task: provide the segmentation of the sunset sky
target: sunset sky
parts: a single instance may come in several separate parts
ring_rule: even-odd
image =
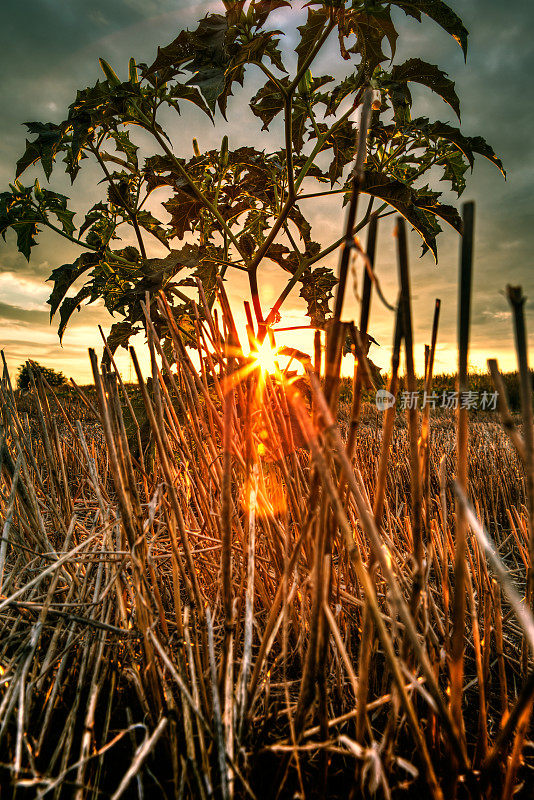
[[[503,160],[509,177],[505,183],[497,168],[479,159],[462,200],[475,199],[477,207],[473,318],[470,361],[475,368],[485,369],[486,358],[497,356],[503,370],[516,368],[511,321],[504,291],[507,283],[521,284],[527,297],[527,325],[534,334],[534,221],[532,191],[534,180],[534,113],[532,78],[534,71],[534,5],[518,0],[449,0],[470,31],[467,65],[457,44],[429,20],[422,25],[398,15],[400,37],[395,63],[416,56],[441,66],[455,82],[462,104],[462,130],[469,135],[483,134]],[[24,148],[26,120],[61,122],[77,88],[89,86],[102,76],[97,60],[101,55],[125,78],[129,56],[150,62],[158,45],[170,42],[182,27],[192,27],[207,11],[220,11],[223,3],[186,3],[181,0],[91,0],[3,0],[0,34],[1,94],[0,181],[3,190],[13,178],[15,162]],[[45,279],[56,266],[74,260],[76,248],[51,235],[42,236],[29,264],[16,251],[13,234],[0,243],[0,293],[1,343],[13,372],[28,356],[83,382],[89,380],[88,346],[102,347],[96,324],[108,330],[113,320],[103,307],[92,305],[73,316],[61,347],[58,340],[56,320],[50,325],[46,300],[51,290]],[[455,371],[458,235],[448,229],[439,238],[439,263],[436,267],[430,254],[420,258],[420,239],[414,232],[410,238],[417,365],[421,371],[424,343],[428,342],[435,297],[442,299],[442,316],[435,372]],[[261,140],[258,122],[248,109],[248,99],[264,80],[253,71],[243,91],[231,99],[227,124],[219,117],[215,128],[195,110],[173,119],[170,130],[177,155],[192,156],[191,137],[196,136],[202,149],[217,146],[226,132],[232,149],[251,143],[260,149],[269,147],[281,132],[275,127]],[[388,218],[380,228],[377,270],[385,296],[393,302],[397,295],[393,218]],[[315,237],[325,244],[340,236],[343,215],[338,205],[317,203],[309,209]],[[383,368],[388,368],[393,321],[391,313],[374,301],[370,329],[381,346],[372,350],[372,359]],[[52,176],[52,187],[69,195],[73,209],[86,210],[97,200],[91,173],[70,187],[70,181],[58,170]],[[417,99],[416,114],[454,123],[453,111],[428,91],[413,93]],[[261,276],[263,306],[268,309],[280,289],[279,268],[267,261]],[[284,323],[293,325],[307,322],[296,291],[284,308]],[[227,287],[240,317],[246,283],[231,275]],[[296,10],[282,10],[272,17],[278,28],[294,29]],[[333,70],[326,55],[312,69],[317,75]],[[43,172],[35,168],[21,178],[27,185],[37,176],[44,182]],[[351,298],[345,309],[346,316],[358,316],[357,301]],[[119,360],[126,379],[130,375],[125,351]],[[326,260],[328,266],[337,267],[337,255]],[[297,42],[289,37],[285,46],[291,50]],[[295,344],[307,346],[303,336]]]

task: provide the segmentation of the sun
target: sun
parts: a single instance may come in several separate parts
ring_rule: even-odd
[[[263,342],[256,351],[251,351],[251,357],[255,360],[256,365],[260,367],[262,371],[271,374],[276,373],[278,368],[276,361],[277,350],[272,348],[268,337],[266,337]]]
[[[267,375],[279,375],[280,367],[276,360],[280,349],[272,346],[268,337],[260,345],[255,338],[251,343],[251,349],[248,357],[243,365],[235,371],[225,377],[223,383],[223,388],[225,392],[247,378],[253,372],[259,372],[258,388],[261,395],[265,387]],[[236,355],[244,356],[243,351],[235,349]]]

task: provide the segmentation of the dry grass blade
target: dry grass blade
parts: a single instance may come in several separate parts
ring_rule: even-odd
[[[138,748],[133,759],[131,766],[123,777],[117,789],[112,796],[112,800],[119,800],[123,795],[129,784],[137,774],[164,731],[168,723],[167,717],[162,718],[153,732]]]

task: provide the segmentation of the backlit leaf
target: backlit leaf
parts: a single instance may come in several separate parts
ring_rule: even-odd
[[[139,328],[135,326],[129,321],[124,321],[114,322],[111,327],[108,335],[106,339],[108,347],[112,356],[120,346],[127,350],[129,344],[129,340],[139,332]],[[102,363],[109,365],[111,361],[107,349],[104,349]]]
[[[280,8],[287,7],[291,7],[291,3],[286,0],[253,0],[252,7],[253,5],[255,26],[259,28],[263,26],[272,12]]]
[[[54,286],[50,296],[47,302],[50,306],[50,319],[52,319],[67,292],[72,285],[82,274],[96,265],[100,259],[99,255],[92,253],[83,253],[73,264],[65,264],[54,269],[47,280],[54,282]]]
[[[458,15],[442,0],[392,0],[392,4],[401,8],[406,14],[415,18],[420,21],[422,13],[428,16],[432,19],[453,37],[460,45],[465,55],[467,54],[468,32]]]
[[[139,225],[152,234],[163,244],[168,248],[169,247],[167,240],[167,233],[160,221],[155,218],[151,213],[143,209],[136,214]]]
[[[436,66],[423,61],[417,58],[413,58],[408,60],[401,65],[394,66],[391,72],[391,78],[394,83],[403,84],[410,82],[416,82],[426,86],[436,93],[452,107],[457,115],[460,116],[460,106],[458,97],[455,90],[455,83],[447,77],[447,74]]]
[[[302,275],[301,280],[302,285],[300,291],[300,296],[307,302],[307,313],[313,326],[317,328],[323,328],[327,319],[330,314],[330,302],[333,296],[333,289],[337,283],[337,279],[332,270],[326,267],[316,267],[318,268],[308,270]]]
[[[262,130],[267,130],[272,120],[284,109],[284,99],[282,94],[272,82],[268,81],[256,94],[250,102],[250,106],[254,114],[262,120],[263,124]],[[284,78],[283,85],[288,85],[288,80]]]
[[[37,242],[35,237],[37,233],[37,225],[32,222],[21,222],[16,225],[17,243],[18,250],[23,254],[29,262],[32,247],[36,246]]]
[[[325,9],[320,9],[316,11],[309,9],[306,23],[298,28],[301,37],[299,43],[295,49],[298,56],[298,69],[300,70],[320,38],[329,20],[330,16],[329,12]]]
[[[365,175],[362,191],[366,193],[379,198],[398,210],[401,215],[420,233],[426,248],[430,249],[437,260],[437,253],[436,236],[442,230],[436,220],[436,216],[440,217],[446,221],[459,232],[461,232],[461,219],[455,208],[438,203],[438,193],[415,189],[399,181],[392,179],[381,173],[374,173],[368,170]]]
[[[341,175],[346,165],[354,160],[356,149],[356,132],[354,123],[348,120],[341,124],[328,142],[333,148],[334,156],[329,168],[329,175],[332,187]]]
[[[17,161],[16,172],[17,178],[28,168],[40,160],[47,179],[49,179],[53,168],[54,159],[63,138],[64,133],[61,127],[52,123],[29,122],[25,124],[30,134],[36,134],[36,138],[31,141],[27,140],[25,154]]]
[[[61,343],[68,322],[74,311],[80,309],[82,302],[90,296],[91,292],[89,286],[83,286],[73,298],[65,298],[62,303],[59,310],[60,316],[60,323],[58,329],[58,335]]]
[[[203,208],[202,203],[194,196],[182,190],[179,190],[174,193],[173,198],[162,204],[171,215],[171,223],[173,230],[173,234],[182,240],[186,232],[192,230],[191,226],[198,218],[200,212]]]

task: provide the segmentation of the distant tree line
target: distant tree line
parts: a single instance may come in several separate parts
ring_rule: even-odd
[[[41,375],[51,387],[58,387],[66,384],[66,378],[62,372],[57,371],[50,367],[43,366],[37,362],[26,361],[19,369],[17,377],[17,385],[18,389],[25,391],[31,387],[31,372],[35,375],[38,371]]]

